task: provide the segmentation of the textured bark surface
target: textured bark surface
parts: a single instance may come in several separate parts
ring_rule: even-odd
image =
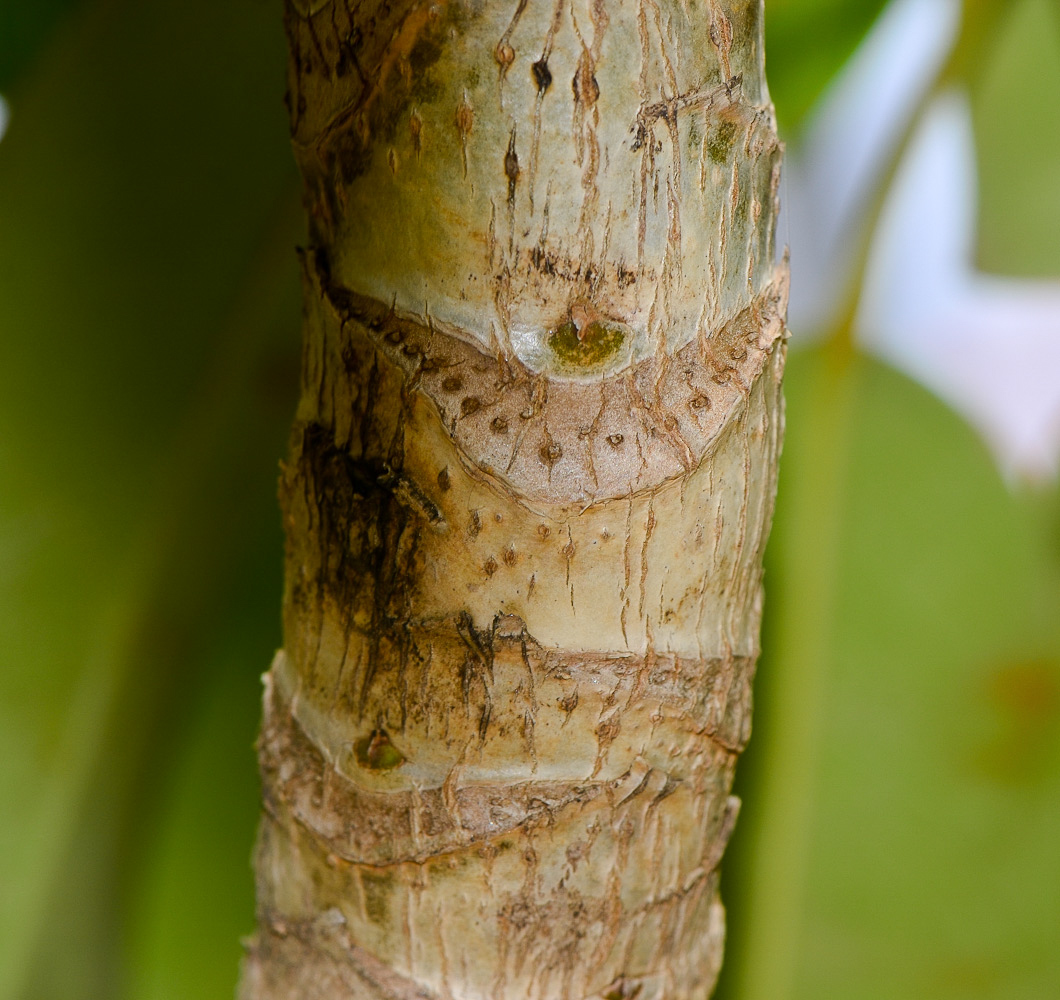
[[[709,996],[721,961],[725,916],[717,894],[718,866],[739,807],[730,790],[736,758],[747,741],[761,606],[761,556],[770,521],[780,440],[786,270],[774,262],[780,150],[764,81],[758,0],[582,0],[533,3],[289,0],[290,106],[295,149],[305,179],[311,246],[303,255],[305,306],[303,393],[280,490],[288,535],[284,647],[267,676],[260,754],[265,806],[258,848],[259,931],[247,950],[243,997],[682,1000]]]

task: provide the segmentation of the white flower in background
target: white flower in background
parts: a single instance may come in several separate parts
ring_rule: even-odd
[[[847,287],[867,209],[893,151],[921,99],[944,62],[959,32],[960,0],[892,0],[847,64],[818,101],[796,143],[786,154],[779,241],[790,243],[792,279],[789,322],[797,334],[821,334],[834,324]]]
[[[1060,282],[997,277],[974,270],[975,156],[970,107],[964,95],[952,92],[937,99],[928,111],[894,182],[874,243],[858,321],[860,338],[872,351],[926,385],[958,410],[980,431],[1009,475],[1036,478],[1055,477],[1060,456]]]
[[[873,241],[855,328],[862,345],[924,384],[960,412],[979,430],[1009,477],[1054,478],[1060,462],[1060,282],[1006,278],[981,273],[973,267],[976,196],[975,155],[970,110],[965,96],[952,91],[937,98],[924,114],[895,176]],[[893,0],[845,70],[821,100],[789,169],[786,189],[793,273],[791,320],[792,329],[824,332],[834,319],[851,274],[842,265],[853,258],[859,230],[887,158],[954,41],[959,15],[958,3],[947,0]]]

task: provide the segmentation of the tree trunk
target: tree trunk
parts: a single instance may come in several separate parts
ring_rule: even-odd
[[[287,534],[285,644],[267,676],[260,752],[265,806],[257,853],[259,928],[244,966],[244,998],[528,1000],[707,998],[721,963],[725,915],[718,897],[718,866],[740,803],[729,794],[736,760],[747,739],[761,607],[761,555],[770,522],[780,441],[786,269],[774,263],[780,149],[764,80],[761,0],[539,0],[533,3],[288,0],[291,126],[306,193],[311,248],[302,255],[305,290],[303,389],[281,491]]]

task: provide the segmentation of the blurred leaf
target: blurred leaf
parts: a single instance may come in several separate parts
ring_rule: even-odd
[[[875,19],[886,4],[886,0],[769,0],[766,4],[766,42],[767,66],[770,94],[776,106],[782,131],[789,134],[795,131],[830,80],[851,55]]]
[[[280,100],[285,60],[278,12],[253,0],[175,4],[110,0],[90,5],[56,41],[17,91],[10,132],[0,144],[0,601],[0,802],[0,997],[119,996],[126,962],[123,907],[147,845],[171,742],[203,678],[201,666],[247,587],[238,570],[248,551],[275,552],[272,600],[255,604],[264,649],[278,641],[279,547],[273,485],[291,408],[297,356],[297,201]],[[188,955],[189,973],[214,961],[211,955]],[[210,886],[200,884],[202,913],[211,909]],[[232,874],[247,893],[246,868]]]
[[[150,838],[143,877],[135,887],[131,918],[132,972],[129,995],[139,1000],[193,1000],[231,996],[241,953],[240,939],[254,928],[254,888],[250,854],[260,810],[260,793],[253,747],[260,718],[260,676],[271,657],[276,636],[261,620],[260,606],[277,605],[277,558],[282,542],[276,529],[269,545],[262,545],[247,577],[256,569],[259,582],[211,653],[206,666],[207,679],[196,696],[193,713],[180,737],[166,796],[157,816],[157,836]]]
[[[33,0],[29,2],[8,1],[0,3],[0,91],[6,90],[25,72],[49,37],[68,12],[80,4],[82,0]]]
[[[1060,992],[1060,956],[1054,937],[1060,922],[1060,751],[1060,564],[1044,510],[1055,510],[1055,498],[1019,497],[1007,491],[974,434],[938,401],[891,370],[862,359],[836,365],[825,352],[793,355],[787,379],[788,427],[774,535],[769,554],[765,657],[757,684],[756,734],[739,777],[746,806],[722,887],[733,921],[722,998],[745,1000],[1047,997]]]
[[[1013,4],[994,35],[985,40],[979,61],[969,66],[979,172],[978,263],[984,270],[1002,274],[1060,277],[1060,53],[1060,6],[1051,0],[1022,0]]]

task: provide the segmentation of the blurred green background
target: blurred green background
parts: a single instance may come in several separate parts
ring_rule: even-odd
[[[259,795],[253,753],[261,675],[280,640],[281,539],[274,484],[296,393],[299,310],[295,248],[303,228],[281,101],[285,60],[279,5],[268,0],[1,0],[0,87],[10,118],[0,145],[0,1000],[230,998],[241,947],[254,922],[250,857]],[[773,541],[754,736],[737,781],[746,805],[723,872],[731,939],[719,994],[725,1000],[1040,999],[1060,996],[1060,511],[1053,477],[1004,476],[976,430],[929,391],[859,350],[847,308],[830,328],[795,332],[787,381],[788,430]],[[964,0],[962,30],[940,80],[971,99],[979,180],[975,260],[988,272],[1054,283],[1060,278],[1060,86],[1060,1]],[[785,136],[796,151],[819,102],[884,8],[880,0],[767,0],[769,78]],[[845,292],[852,308],[864,270],[859,263]]]

